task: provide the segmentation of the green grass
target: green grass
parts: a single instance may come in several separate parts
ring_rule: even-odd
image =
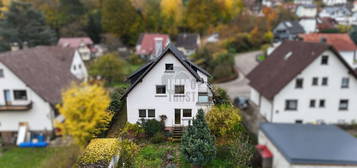
[[[49,148],[51,147],[45,148],[22,148],[12,147],[14,148],[9,148],[4,152],[2,156],[0,156],[0,168],[41,168],[43,163],[48,159],[52,158],[52,156],[58,154],[56,153],[61,153],[66,152],[66,148]]]
[[[163,164],[163,160],[165,156],[165,154],[171,149],[166,147],[155,145],[147,145],[140,150],[138,155],[136,159],[136,167],[142,167],[159,168]]]

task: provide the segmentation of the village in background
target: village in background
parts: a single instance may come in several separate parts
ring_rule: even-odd
[[[0,0],[0,168],[190,168],[357,168],[357,1],[350,0],[38,0]]]

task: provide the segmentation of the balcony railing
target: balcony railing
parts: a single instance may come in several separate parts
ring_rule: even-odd
[[[0,112],[3,111],[27,111],[32,109],[33,102],[32,101],[26,104],[24,104],[18,105],[19,104],[14,105],[10,104],[2,105],[1,103],[0,108]]]

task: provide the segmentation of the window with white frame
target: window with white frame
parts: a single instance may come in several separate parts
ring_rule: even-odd
[[[328,56],[325,55],[321,57],[321,65],[328,65]]]
[[[13,91],[14,99],[15,100],[27,100],[27,94],[26,90],[15,90]]]
[[[319,106],[320,108],[324,108],[326,105],[326,103],[324,99],[323,99],[319,101]]]
[[[166,85],[156,85],[156,94],[166,94]]]
[[[348,110],[348,106],[349,102],[347,99],[342,99],[341,101],[340,99],[339,108],[340,111],[344,111]]]
[[[187,117],[188,118],[192,117],[192,109],[183,109],[182,112],[184,114],[182,114],[184,118]]]
[[[155,109],[139,109],[139,118],[144,119],[148,119],[155,118]]]
[[[328,84],[328,78],[327,77],[323,77],[322,80],[322,86],[327,86]]]
[[[303,88],[303,79],[302,78],[298,78],[297,80],[296,78],[295,87],[296,88]]]
[[[318,84],[318,78],[317,77],[313,77],[312,81],[312,85],[315,86],[319,85]]]
[[[4,70],[2,69],[0,69],[0,78],[3,78],[4,76]]]
[[[203,103],[208,103],[209,101],[208,92],[199,92],[198,95],[198,102]]]
[[[165,64],[165,71],[173,71],[174,69],[174,68],[173,64],[169,63],[170,64]]]
[[[184,85],[175,85],[175,94],[184,94],[185,93],[185,89]]]
[[[310,99],[310,105],[309,103],[310,108],[315,108],[316,106],[316,100],[312,99],[311,101]]]
[[[341,83],[341,88],[349,88],[349,78],[347,77],[343,77]]]
[[[296,111],[298,107],[298,100],[286,100],[285,105],[285,110],[290,111]]]

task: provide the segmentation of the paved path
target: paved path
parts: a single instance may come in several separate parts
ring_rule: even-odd
[[[235,57],[235,67],[237,71],[239,74],[239,78],[236,79],[232,81],[223,83],[217,84],[216,85],[226,90],[229,95],[231,99],[233,99],[238,96],[241,96],[249,98],[250,94],[250,88],[248,84],[248,80],[244,77],[258,64],[256,60],[256,55],[261,54],[261,51],[253,51],[255,52],[251,52],[239,54],[238,53]]]

